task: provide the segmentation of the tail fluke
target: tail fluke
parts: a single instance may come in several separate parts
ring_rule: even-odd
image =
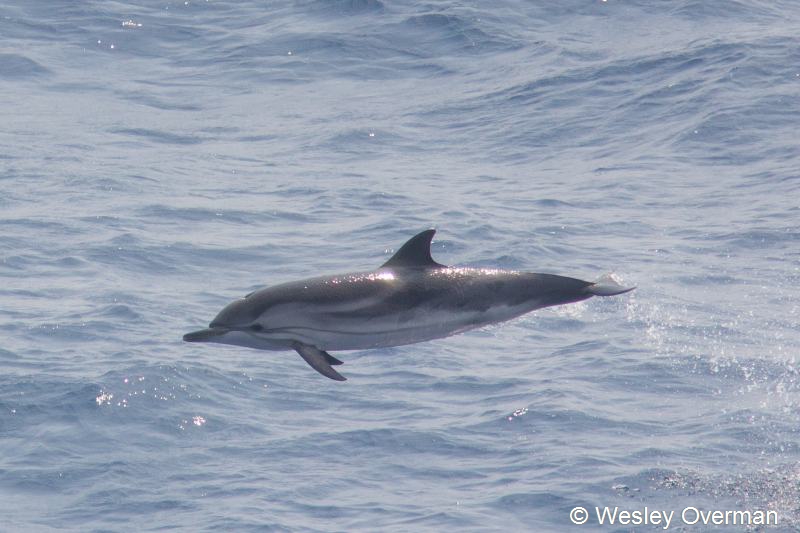
[[[588,286],[585,290],[592,295],[597,296],[613,296],[629,292],[635,289],[637,287],[625,287],[619,284],[609,275],[604,275],[595,282]]]

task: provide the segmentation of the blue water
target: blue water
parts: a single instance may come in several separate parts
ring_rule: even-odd
[[[623,509],[775,510],[780,525],[751,531],[793,531],[800,526],[800,49],[800,4],[793,1],[390,2],[377,0],[223,1],[138,1],[10,0],[0,10],[0,531],[501,531],[664,530],[653,525],[572,526],[568,514],[573,507],[618,506]],[[313,275],[375,268],[411,235],[435,226],[434,257],[445,264],[513,268],[593,279],[608,272],[639,289],[628,295],[542,310],[505,324],[438,341],[389,349],[338,353],[349,381],[337,384],[313,372],[296,354],[182,343],[183,333],[205,326],[225,303],[263,286]],[[677,526],[672,531],[743,531],[742,526]]]

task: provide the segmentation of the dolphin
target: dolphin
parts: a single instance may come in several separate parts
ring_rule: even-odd
[[[229,304],[213,319],[208,328],[183,335],[183,341],[227,344],[266,350],[294,350],[314,369],[330,379],[341,381],[347,380],[332,367],[344,363],[327,352],[339,350],[357,350],[398,346],[446,337],[491,324],[502,322],[544,307],[576,302],[595,296],[613,296],[633,290],[619,285],[608,277],[595,283],[557,275],[482,268],[452,267],[439,264],[432,259],[430,245],[436,230],[430,229],[417,234],[405,243],[392,257],[376,270],[318,277],[271,286],[251,293]]]

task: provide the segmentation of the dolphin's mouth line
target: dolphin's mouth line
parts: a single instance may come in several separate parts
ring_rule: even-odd
[[[187,342],[202,342],[223,335],[231,330],[227,328],[222,328],[216,327],[214,328],[209,328],[188,333],[183,336],[183,340]]]

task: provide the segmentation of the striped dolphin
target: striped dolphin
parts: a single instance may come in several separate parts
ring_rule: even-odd
[[[266,350],[295,350],[313,368],[324,376],[339,381],[346,379],[332,367],[343,363],[327,352],[338,350],[356,350],[397,346],[440,338],[511,319],[540,308],[585,300],[593,296],[612,296],[634,290],[619,285],[609,279],[593,282],[555,275],[482,268],[448,267],[435,262],[431,257],[430,246],[435,230],[422,231],[406,242],[389,260],[376,270],[317,277],[268,287],[254,292],[227,305],[205,329],[186,334],[183,341],[221,343]]]

